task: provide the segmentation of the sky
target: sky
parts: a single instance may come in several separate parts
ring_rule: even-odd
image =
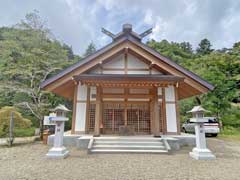
[[[158,41],[165,39],[169,41],[179,42],[188,41],[196,48],[202,38],[208,38],[211,42],[214,48],[219,49],[225,47],[232,47],[233,43],[240,41],[240,0],[40,0],[36,1],[32,0],[0,0],[0,26],[11,26],[21,21],[25,16],[28,13],[38,10],[41,17],[46,22],[46,26],[50,29],[56,39],[71,46],[75,54],[83,54],[89,43],[94,42],[98,49],[112,41],[109,37],[101,33],[101,26],[114,33],[121,32],[123,23],[132,23],[134,32],[141,33],[149,28],[153,28],[153,33],[146,37],[145,41],[149,39],[154,39]]]

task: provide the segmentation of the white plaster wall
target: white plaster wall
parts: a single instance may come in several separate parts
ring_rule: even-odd
[[[78,100],[76,107],[75,127],[75,131],[80,131],[84,132],[85,130],[86,113],[86,108],[87,92],[87,87],[84,85],[79,84],[78,87],[77,98],[77,102]],[[80,101],[82,102],[79,102]]]
[[[151,71],[152,74],[161,74],[163,73],[157,70],[158,69],[153,68]]]
[[[129,89],[130,94],[149,94],[149,89]]]
[[[131,101],[149,101],[149,99],[147,97],[146,99],[144,98],[139,99],[141,98],[129,98],[126,100]]]
[[[103,74],[124,74],[126,72],[122,71],[118,71],[120,70],[116,71],[117,70],[112,71],[108,70],[105,70],[104,69]]]
[[[103,101],[124,101],[124,98],[103,98]]]
[[[75,130],[76,131],[78,131],[85,132],[85,128],[86,112],[86,103],[77,103],[76,114]]]
[[[123,94],[124,93],[124,89],[122,88],[103,88],[103,93],[109,94],[107,93],[119,94]]]
[[[158,92],[157,93],[158,95],[162,95],[162,88],[160,87],[158,87]]]
[[[172,86],[168,86],[170,87],[165,88],[165,91],[166,101],[175,101],[175,96],[174,87]]]
[[[128,71],[128,74],[149,74],[149,71]]]
[[[93,98],[92,95],[96,95],[96,87],[90,87],[90,101],[93,101],[97,99],[95,98]]]
[[[176,108],[175,104],[166,104],[166,114],[167,128],[167,132],[177,132],[177,125],[176,112]]]
[[[98,67],[94,69],[89,72],[89,74],[101,74],[101,69],[102,68]]]
[[[130,54],[128,54],[128,62],[127,67],[130,68],[146,68],[147,70],[148,66],[148,65],[134,56]]]
[[[113,59],[105,64],[103,64],[103,68],[124,68],[124,55],[123,54]]]
[[[77,100],[84,101],[87,99],[87,86],[79,84],[78,86],[77,99]]]

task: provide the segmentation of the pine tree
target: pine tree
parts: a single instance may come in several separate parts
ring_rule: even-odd
[[[198,46],[199,46],[196,51],[197,51],[197,54],[201,55],[205,55],[209,54],[214,50],[210,48],[212,47],[210,46],[212,46],[209,40],[205,38],[206,39],[201,40],[201,41]]]
[[[92,41],[88,46],[84,54],[84,57],[88,56],[94,53],[95,51],[96,53],[96,47],[94,43]]]

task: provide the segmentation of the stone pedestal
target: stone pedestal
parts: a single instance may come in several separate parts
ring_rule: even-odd
[[[202,122],[194,122],[196,123],[195,126],[196,143],[196,147],[194,148],[193,148],[192,152],[189,153],[189,155],[193,158],[197,160],[209,160],[214,159],[216,158],[209,149],[207,149],[206,145],[206,141],[204,127],[204,123]]]
[[[50,149],[46,155],[49,158],[64,158],[68,156],[69,155],[69,151],[63,146],[63,142],[64,128],[64,122],[69,119],[65,117],[50,117],[52,121],[56,122],[55,129],[54,146]]]
[[[193,158],[197,160],[209,160],[216,159],[216,158],[209,149],[205,148],[207,149],[203,149],[193,148],[192,152],[189,153],[189,155]]]

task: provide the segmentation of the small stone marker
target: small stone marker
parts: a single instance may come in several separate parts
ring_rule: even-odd
[[[70,111],[65,106],[61,105],[58,106],[52,110],[52,111],[56,113],[56,116],[51,116],[51,114],[50,113],[49,120],[50,122],[54,122],[55,124],[55,130],[54,145],[48,152],[46,155],[48,158],[64,158],[68,156],[69,155],[69,151],[63,145],[64,126],[65,121],[68,121],[68,118],[66,117],[66,113]]]
[[[187,111],[193,114],[193,118],[190,119],[190,121],[195,123],[195,130],[196,142],[196,146],[189,154],[191,157],[197,160],[211,160],[216,158],[208,148],[207,149],[206,142],[204,126],[204,122],[208,122],[208,119],[204,118],[204,112],[207,112],[207,110],[206,110],[200,106],[195,106],[191,111]]]

